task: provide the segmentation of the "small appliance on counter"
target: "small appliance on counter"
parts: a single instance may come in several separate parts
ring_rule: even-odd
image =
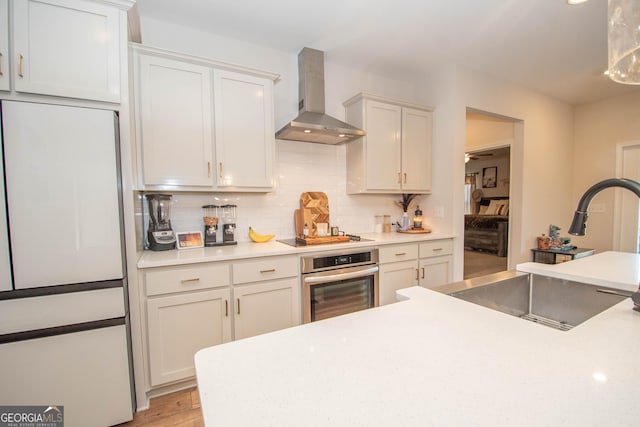
[[[219,220],[218,215],[218,210],[219,206],[215,205],[204,205],[202,207],[204,211],[203,217],[204,225],[204,247],[216,246],[222,243],[217,243],[218,224]]]
[[[176,245],[176,238],[171,226],[170,215],[171,195],[163,194],[146,194],[149,207],[149,226],[147,234],[149,249],[155,251],[161,251],[174,249]]]
[[[235,240],[236,218],[236,211],[237,205],[230,205],[221,205],[222,215],[222,235],[223,245],[234,245],[238,243]]]

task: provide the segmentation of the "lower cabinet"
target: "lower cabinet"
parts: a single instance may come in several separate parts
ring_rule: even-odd
[[[379,247],[379,304],[384,305],[396,302],[396,291],[403,288],[414,286],[418,284],[418,243],[407,243],[405,244],[391,245]]]
[[[150,383],[154,386],[195,376],[194,356],[197,351],[204,348],[230,341],[231,337],[231,325],[229,310],[230,288],[159,297],[147,301],[147,320],[149,352]]]
[[[195,375],[194,354],[204,348],[297,325],[301,322],[300,314],[299,271],[297,256],[279,256],[236,261],[231,263],[217,262],[147,269],[143,271],[146,294],[146,326],[148,350],[149,384],[152,388],[175,382],[193,379]]]
[[[300,299],[299,262],[297,256],[281,256],[239,261],[233,263],[234,327],[234,339],[245,338],[293,326],[300,324]]]
[[[233,291],[235,307],[234,316],[234,339],[240,339],[245,338],[294,326],[300,323],[299,298],[299,292],[297,291],[300,286],[299,279],[295,277],[278,281],[248,285],[236,286]]]
[[[439,286],[448,283],[452,280],[453,272],[453,243],[452,239],[443,239],[424,242],[419,245],[419,257],[418,285],[428,288]]]
[[[453,239],[439,239],[418,243],[409,243],[385,246],[379,249],[380,263],[379,279],[380,305],[396,302],[396,291],[403,288],[419,285],[428,288],[445,284],[451,281],[453,273]]]

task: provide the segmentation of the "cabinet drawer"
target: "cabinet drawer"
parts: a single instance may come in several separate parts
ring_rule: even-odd
[[[297,276],[299,270],[298,266],[299,264],[297,256],[260,258],[233,263],[233,283],[237,284],[267,280],[282,278],[286,277]]]
[[[426,242],[420,244],[420,258],[453,254],[453,243],[452,239],[445,239],[443,240],[437,240]]]
[[[412,260],[416,260],[418,257],[418,245],[413,243],[408,244],[394,245],[387,246],[383,246],[379,248],[379,261],[381,264],[385,263],[403,261]]]
[[[169,268],[153,269],[145,272],[146,294],[148,296],[212,288],[230,285],[229,264],[223,263],[219,264],[189,265]]]

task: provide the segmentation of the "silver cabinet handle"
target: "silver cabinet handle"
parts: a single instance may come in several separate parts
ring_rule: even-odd
[[[267,273],[272,273],[276,271],[276,269],[275,268],[271,268],[273,269],[260,270],[260,273],[264,274]]]
[[[326,283],[333,282],[355,278],[359,278],[374,274],[378,272],[380,268],[377,266],[360,269],[353,269],[357,271],[345,273],[322,275],[319,276],[303,277],[303,284]]]
[[[192,284],[199,283],[200,279],[198,278],[190,278],[192,279],[187,279],[181,280],[181,284]]]
[[[3,76],[4,75],[2,71],[2,67],[3,55],[4,54],[0,53],[0,76]]]

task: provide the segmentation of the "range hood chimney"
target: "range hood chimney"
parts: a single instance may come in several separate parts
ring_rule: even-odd
[[[325,114],[324,71],[324,52],[306,47],[301,50],[298,56],[299,82],[299,115],[276,133],[275,138],[282,139],[334,145],[351,141],[366,135],[364,131]]]

